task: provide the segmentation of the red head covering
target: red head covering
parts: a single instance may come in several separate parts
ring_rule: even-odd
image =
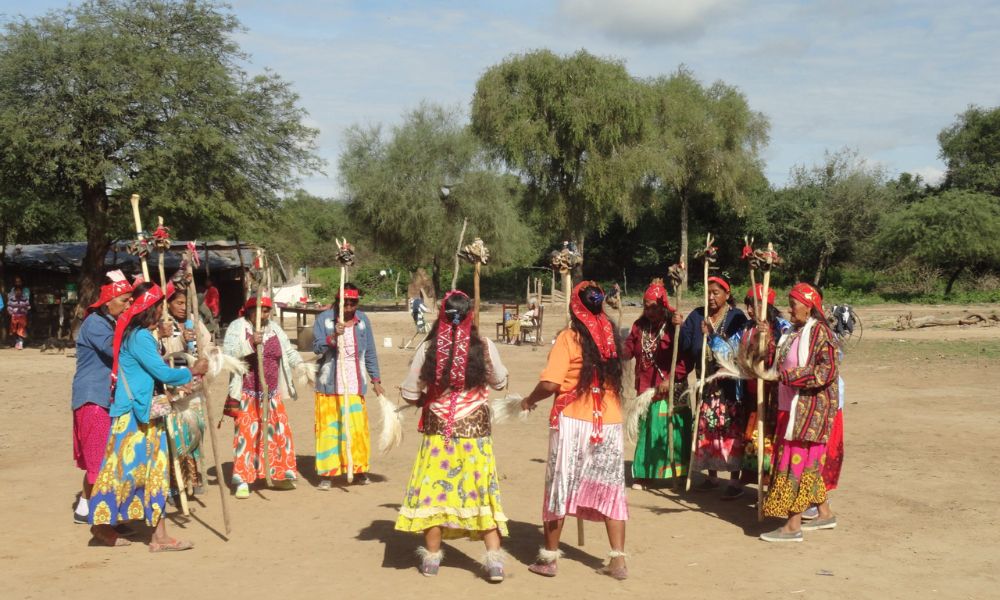
[[[713,276],[708,278],[708,283],[715,283],[718,285],[728,293],[731,293],[731,287],[729,283],[722,278],[717,276]]]
[[[651,283],[645,292],[643,298],[644,301],[652,300],[657,302],[673,313],[674,308],[670,305],[667,290],[661,283]]]
[[[241,316],[247,311],[256,307],[257,305],[257,301],[256,296],[250,296],[246,301],[243,307],[240,312]],[[261,298],[261,307],[269,307],[273,308],[273,302],[271,298],[266,296]]]
[[[100,290],[100,295],[98,299],[86,309],[88,314],[96,310],[114,298],[120,295],[132,292],[133,287],[127,280],[121,270],[116,270],[107,273],[107,277],[111,280],[111,283],[103,285]]]
[[[752,290],[748,289],[745,298],[746,304],[751,304],[755,295],[758,302],[763,302],[763,286],[761,283],[757,283]],[[774,288],[768,288],[767,304],[773,306],[776,300],[776,294]]]
[[[358,289],[344,288],[344,299],[360,299],[360,294]],[[338,290],[337,299],[341,298]]]
[[[823,315],[822,298],[818,290],[808,283],[801,282],[794,285],[789,293],[789,297],[793,298],[799,302],[817,310],[821,314]]]
[[[113,385],[117,378],[120,351],[126,327],[133,317],[141,313],[174,293],[174,286],[172,282],[168,282],[165,294],[159,286],[154,284],[140,296],[134,299],[129,309],[122,313],[117,319],[113,341],[113,364],[111,376]]]
[[[449,373],[449,387],[451,391],[449,401],[448,414],[443,435],[447,444],[451,440],[458,397],[464,388],[468,355],[474,316],[473,311],[468,311],[464,318],[459,318],[458,314],[446,308],[447,301],[451,296],[456,295],[468,298],[468,295],[461,291],[455,290],[446,294],[440,305],[439,317],[437,322],[435,379],[434,386],[436,393],[443,392],[444,372],[449,356],[451,356],[451,367]]]
[[[614,335],[614,327],[603,311],[596,315],[587,308],[580,297],[580,292],[585,288],[591,286],[596,287],[600,292],[600,301],[603,302],[604,294],[598,283],[594,281],[581,281],[572,291],[570,301],[570,309],[573,315],[584,324],[596,345],[603,360],[617,357]]]

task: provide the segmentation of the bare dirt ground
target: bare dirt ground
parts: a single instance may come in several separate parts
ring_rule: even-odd
[[[373,484],[315,490],[312,394],[288,405],[303,482],[293,491],[261,490],[243,502],[230,497],[234,530],[228,541],[221,536],[222,514],[215,484],[194,502],[190,519],[171,511],[168,525],[173,535],[196,542],[194,551],[151,556],[142,536],[129,548],[90,547],[87,527],[72,524],[71,509],[82,476],[72,463],[69,394],[75,361],[57,354],[0,349],[0,502],[5,530],[0,557],[2,598],[120,598],[133,593],[149,598],[299,598],[321,594],[349,598],[404,598],[463,593],[508,597],[588,598],[608,594],[639,598],[752,597],[801,598],[996,598],[1000,557],[1000,483],[985,467],[999,456],[1000,327],[944,327],[896,332],[871,326],[911,310],[915,316],[993,310],[997,307],[880,306],[860,311],[867,326],[862,343],[852,348],[842,369],[847,388],[845,465],[840,489],[831,495],[840,525],[836,530],[808,533],[804,544],[768,545],[755,537],[778,522],[757,523],[751,499],[727,504],[715,494],[677,494],[669,489],[629,492],[631,514],[627,534],[630,580],[620,583],[595,574],[609,548],[601,526],[587,523],[585,546],[576,546],[575,526],[567,525],[559,577],[549,581],[526,571],[541,541],[539,526],[547,438],[545,410],[536,411],[527,423],[499,424],[494,433],[505,510],[512,520],[505,548],[512,555],[507,582],[493,587],[481,579],[475,561],[483,553],[481,543],[452,542],[439,577],[426,580],[416,572],[414,550],[422,539],[392,530],[419,438],[413,413],[408,411],[404,445],[388,455],[373,457]],[[392,348],[378,348],[387,389],[401,381],[412,352],[396,348],[413,330],[407,313],[370,313],[378,337],[392,337]],[[547,347],[501,346],[501,353],[512,374],[511,391],[525,395],[533,386],[545,360]],[[221,430],[226,474],[231,467],[231,426],[228,419]],[[483,331],[492,336],[498,312],[496,307],[482,315]],[[637,308],[625,308],[625,322],[637,317]],[[210,483],[215,481],[215,467],[207,467]]]

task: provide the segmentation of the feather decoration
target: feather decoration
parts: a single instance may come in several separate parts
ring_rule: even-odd
[[[642,418],[646,416],[652,403],[656,390],[655,386],[648,389],[626,403],[626,418],[625,429],[626,437],[630,443],[635,443],[638,437],[639,424]]]
[[[224,371],[241,376],[245,375],[247,369],[246,364],[242,360],[224,353],[219,347],[211,347],[206,354],[209,364],[209,369],[206,375],[210,379],[215,379]],[[189,364],[193,364],[192,360]]]
[[[318,363],[314,362],[301,362],[294,369],[294,376],[298,378],[303,379],[310,384],[315,384],[316,375],[318,368]]]
[[[379,394],[377,398],[382,415],[382,426],[379,435],[378,443],[379,451],[384,455],[401,444],[403,437],[403,415],[401,410],[383,394]]]
[[[493,418],[492,423],[497,424],[507,422],[516,415],[522,421],[526,421],[531,411],[520,409],[523,397],[517,394],[507,394],[503,398],[495,399],[490,402],[490,406]]]

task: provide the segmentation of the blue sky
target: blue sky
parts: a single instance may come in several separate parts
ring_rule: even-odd
[[[312,125],[320,129],[319,150],[328,163],[326,176],[306,177],[301,185],[313,194],[338,196],[337,165],[344,128],[356,123],[392,125],[423,99],[467,109],[476,81],[485,69],[510,55],[544,47],[565,54],[583,48],[597,55],[621,58],[633,75],[644,77],[670,73],[683,63],[707,84],[718,79],[742,89],[752,106],[771,120],[771,140],[764,152],[767,176],[776,186],[784,184],[793,165],[820,163],[826,150],[855,149],[869,162],[881,164],[892,174],[909,170],[934,183],[943,171],[935,136],[970,105],[1000,106],[1000,3],[989,0],[820,0],[809,2],[756,0],[509,0],[501,2],[299,1],[232,0],[231,7],[246,28],[237,40],[250,55],[250,72],[270,68],[294,84]],[[0,2],[0,13],[33,15],[70,4],[66,1]]]

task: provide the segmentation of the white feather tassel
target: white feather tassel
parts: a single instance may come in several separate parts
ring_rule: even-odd
[[[314,362],[302,362],[295,366],[295,376],[306,381],[311,385],[315,384],[316,375],[318,368],[318,364]]]
[[[656,391],[656,387],[651,387],[627,403],[626,410],[626,420],[625,431],[627,440],[634,444],[638,438],[639,424],[642,418],[646,416],[652,403]]]
[[[381,453],[384,454],[397,447],[401,444],[403,437],[403,418],[402,411],[397,410],[397,406],[384,395],[380,394],[377,398],[382,414],[382,426],[379,435],[378,446]]]
[[[502,398],[492,400],[490,404],[492,415],[492,422],[496,424],[507,422],[516,415],[521,421],[526,421],[531,411],[525,410],[521,410],[522,396],[515,394],[509,394]]]
[[[241,376],[245,375],[247,368],[245,363],[241,360],[224,353],[220,348],[216,347],[209,349],[207,356],[209,364],[209,369],[207,375],[209,379],[215,379],[224,371]]]

